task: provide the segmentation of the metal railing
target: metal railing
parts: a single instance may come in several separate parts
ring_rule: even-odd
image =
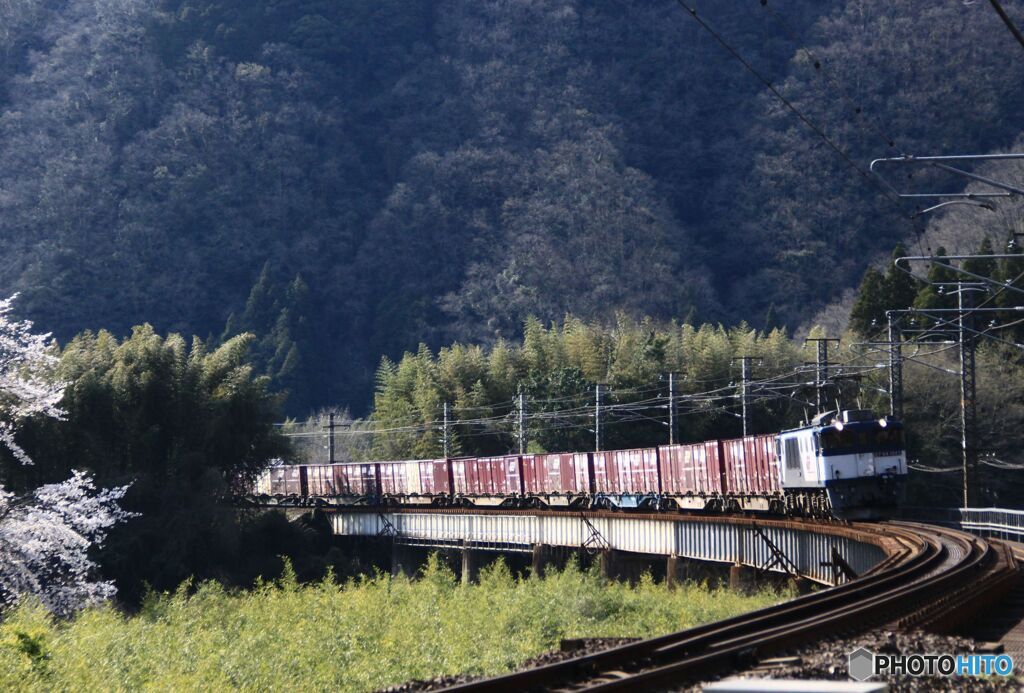
[[[982,536],[1012,541],[1024,542],[1024,510],[1018,510],[999,508],[934,508],[910,507],[903,509],[901,516],[905,519],[958,528]]]

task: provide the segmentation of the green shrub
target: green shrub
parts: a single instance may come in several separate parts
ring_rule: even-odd
[[[635,586],[605,581],[572,565],[543,579],[516,579],[501,561],[482,569],[479,585],[466,586],[436,557],[432,557],[416,581],[376,574],[339,585],[331,579],[308,585],[297,584],[291,572],[275,583],[261,583],[248,592],[229,592],[216,583],[184,584],[174,593],[148,595],[139,614],[128,617],[109,606],[88,609],[69,622],[54,622],[37,603],[24,602],[0,623],[0,687],[4,690],[298,690],[368,691],[407,680],[463,672],[494,675],[557,645],[560,638],[656,635],[765,606],[786,596],[767,591],[748,597],[687,583],[673,592],[645,577]]]

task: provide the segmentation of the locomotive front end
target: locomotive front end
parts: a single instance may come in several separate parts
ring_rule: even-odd
[[[848,410],[838,414],[831,412],[817,416],[809,426],[779,434],[779,445],[782,461],[783,485],[793,507],[798,510],[806,509],[817,510],[819,505],[825,505],[834,516],[843,519],[875,519],[891,515],[899,502],[907,473],[903,426],[898,420],[885,416],[879,418],[865,410]]]

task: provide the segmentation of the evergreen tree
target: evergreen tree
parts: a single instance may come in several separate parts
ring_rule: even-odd
[[[285,410],[291,414],[305,414],[326,396],[321,363],[315,358],[318,342],[310,320],[309,287],[299,274],[284,286],[274,278],[269,260],[264,265],[256,282],[250,291],[244,313],[240,316],[230,315],[220,340],[225,341],[239,334],[250,333],[257,336],[252,349],[251,359],[258,373],[268,377],[274,389],[287,395]]]
[[[884,286],[885,303],[888,310],[909,308],[913,303],[921,287],[921,283],[908,273],[896,266],[896,260],[907,255],[906,248],[901,244],[896,244],[891,257],[892,261],[886,272]]]
[[[966,271],[981,277],[991,278],[995,278],[998,268],[996,261],[990,258],[970,258],[962,262],[962,268]],[[988,237],[984,237],[975,255],[992,255],[994,252],[991,242]],[[965,275],[961,275],[963,281],[980,281]]]
[[[859,289],[857,298],[851,310],[850,319],[850,328],[862,336],[869,336],[885,323],[885,312],[889,308],[885,288],[885,279],[879,271],[873,268],[868,268],[863,278]]]
[[[934,262],[927,272],[927,283],[922,286],[914,300],[912,308],[926,310],[955,308],[957,304],[955,289],[952,285],[963,277],[951,268],[948,261],[939,260]],[[927,328],[936,324],[934,317],[917,316],[912,319],[912,324]],[[945,248],[940,246],[934,254],[939,258],[947,255]]]
[[[775,303],[773,302],[770,304],[763,321],[763,325],[762,332],[767,335],[777,329],[781,330],[785,329],[785,325],[782,323],[777,314]]]
[[[994,293],[992,301],[993,306],[1003,308],[1014,308],[1024,305],[1024,294],[1019,292],[1024,289],[1024,257],[1019,241],[1011,235],[1006,244],[1004,253],[1015,257],[1001,259],[997,262],[994,277],[1003,286],[993,289]],[[1000,322],[1010,322],[1018,319],[1020,315],[1010,312],[997,314],[995,319]],[[1018,341],[1024,338],[1024,325],[1016,325],[1011,331],[1012,337]]]

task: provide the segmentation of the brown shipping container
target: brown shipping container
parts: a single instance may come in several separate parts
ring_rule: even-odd
[[[529,494],[581,494],[590,492],[589,458],[587,453],[556,453],[552,454],[529,455],[522,457],[523,479],[523,491]]]
[[[659,468],[663,493],[681,495],[723,493],[721,459],[718,441],[707,441],[700,443],[659,447]]]
[[[450,491],[446,460],[416,460],[379,463],[381,489],[383,494],[394,495],[447,495]]]
[[[471,496],[504,496],[522,493],[522,481],[520,473],[520,458],[516,456],[504,456],[500,457],[472,458],[459,458],[451,461],[456,493]]]
[[[748,459],[755,459],[758,475],[759,490],[763,493],[772,493],[781,491],[777,455],[776,438],[774,434],[747,437]]]
[[[738,494],[747,494],[752,492],[749,486],[745,451],[742,439],[721,440],[724,470],[726,478],[726,488],[729,493]]]
[[[283,465],[271,469],[271,492],[275,495],[300,495],[301,491],[300,470],[298,465]]]
[[[594,473],[595,492],[613,494],[628,493],[660,493],[660,486],[658,477],[657,448],[644,448],[638,449],[596,452],[592,453]]]
[[[778,468],[773,435],[760,435],[737,439],[722,441],[724,460],[729,490],[738,494],[764,494],[779,491]]]
[[[430,495],[447,495],[452,492],[448,461],[443,459],[420,461],[420,475],[422,486],[422,493]]]
[[[378,463],[378,470],[381,492],[384,495],[405,495],[409,493],[409,484],[408,463],[403,461],[382,461]]]
[[[378,482],[378,465],[374,463],[349,463],[334,465],[335,487],[339,495],[356,496],[377,495],[379,491]]]
[[[306,465],[308,495],[313,496],[330,496],[337,495],[336,486],[334,476],[334,465],[328,465]]]

